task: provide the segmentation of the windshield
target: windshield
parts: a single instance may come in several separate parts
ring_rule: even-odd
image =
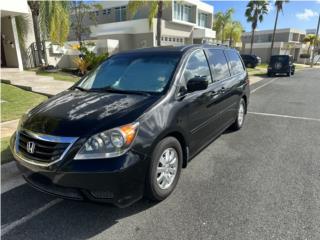
[[[80,81],[76,87],[88,90],[92,89],[95,90],[111,90],[109,89],[128,91],[137,91],[141,92],[158,93],[162,92],[168,84],[171,78],[180,58],[180,55],[174,54],[166,54],[148,55],[150,54],[132,55],[120,55],[112,57],[103,63]]]

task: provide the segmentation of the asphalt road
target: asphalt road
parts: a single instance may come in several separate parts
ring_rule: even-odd
[[[320,69],[298,72],[291,78],[283,77],[266,79],[252,86],[253,92],[251,96],[249,109],[244,128],[238,132],[226,132],[191,161],[187,169],[183,171],[177,188],[171,196],[163,202],[156,204],[143,200],[128,208],[122,209],[107,205],[60,200],[34,190],[25,184],[2,194],[2,204],[1,208],[3,239],[104,239],[195,239],[256,240],[269,239],[320,240]]]

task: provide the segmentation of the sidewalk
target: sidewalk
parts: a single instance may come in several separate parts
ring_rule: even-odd
[[[18,69],[10,68],[1,68],[1,81],[27,90],[45,95],[50,97],[59,93],[67,89],[73,85],[73,82],[59,81],[55,80],[51,77],[42,76],[38,75],[34,72],[26,71],[19,71]],[[1,129],[1,138],[10,136],[13,134],[17,127],[19,120],[15,120],[0,123]]]
[[[257,76],[249,76],[250,85],[251,85],[260,81],[266,78],[267,77]]]
[[[3,122],[1,124],[1,138],[8,137],[12,136],[12,135],[16,129],[18,125],[19,119],[17,119],[15,120]]]
[[[27,71],[21,71],[9,69],[1,68],[1,80],[5,83],[7,83],[27,90],[42,94],[50,97],[71,87],[74,84],[71,82],[63,81],[59,81],[55,80],[51,77],[37,75],[35,72]]]

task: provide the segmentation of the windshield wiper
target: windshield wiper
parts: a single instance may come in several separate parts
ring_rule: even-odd
[[[90,90],[95,91],[101,91],[117,93],[130,94],[142,95],[146,96],[150,96],[151,94],[152,93],[141,91],[127,90],[119,89],[109,86],[101,88],[94,88]]]
[[[78,86],[74,86],[73,89],[77,89],[81,91],[87,91],[89,90]]]

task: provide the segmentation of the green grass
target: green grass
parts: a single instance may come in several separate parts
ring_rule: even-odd
[[[47,99],[45,96],[27,91],[21,89],[7,84],[1,83],[1,100],[4,102],[1,102],[1,122],[12,120],[20,118],[23,113],[37,105],[41,102]]]
[[[267,73],[267,68],[268,64],[262,63],[264,64],[259,65],[254,68],[247,68],[248,74],[251,76],[265,76]]]
[[[64,72],[60,71],[53,73],[46,72],[38,70],[36,73],[37,75],[53,77],[56,80],[67,81],[71,82],[75,82],[79,80],[80,78],[80,77]]]
[[[49,72],[43,71],[38,68],[32,68],[27,70],[30,71],[36,72],[37,75],[43,76],[47,76],[52,77],[56,80],[67,81],[71,82],[75,82],[79,80],[81,78],[70,73],[62,71],[54,72]]]
[[[13,157],[11,152],[10,149],[9,145],[10,137],[4,137],[6,138],[1,138],[1,164],[3,164],[13,160]]]

